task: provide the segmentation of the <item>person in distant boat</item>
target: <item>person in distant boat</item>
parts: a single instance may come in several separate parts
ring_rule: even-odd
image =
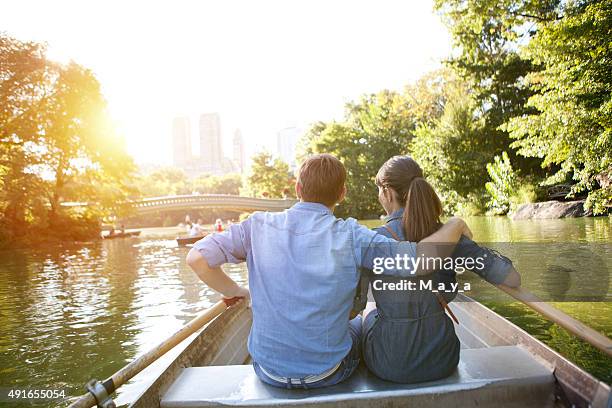
[[[189,234],[193,225],[193,223],[191,220],[190,216],[187,214],[185,217],[184,222],[178,225],[181,226],[182,226],[188,234]]]
[[[201,225],[203,220],[199,219],[198,219],[196,223],[193,223],[190,229],[189,234],[190,237],[197,237],[203,235],[203,229]]]
[[[402,282],[396,277],[375,275],[364,269],[365,284],[361,284],[361,298],[366,299],[369,280],[376,303],[376,309],[365,311],[363,352],[366,366],[381,379],[402,383],[424,382],[445,377],[455,372],[459,359],[460,346],[452,320],[445,312],[446,304],[454,299],[458,288],[454,269],[446,268],[420,279],[411,278],[419,290],[388,290]],[[375,229],[378,233],[401,241],[405,240],[417,242],[430,235],[441,227],[442,204],[435,191],[424,177],[420,166],[410,156],[395,156],[383,164],[375,178],[379,191],[379,200],[388,215],[384,226]],[[481,265],[476,261],[472,271],[491,283],[515,287],[520,285],[521,279],[510,260],[492,250],[480,246],[466,236],[462,236],[452,255],[456,259],[481,259]],[[445,288],[435,293],[427,286],[421,286],[424,279],[430,280],[432,289]]]
[[[432,244],[457,242],[462,234],[472,236],[464,220],[453,218],[420,243],[395,241],[361,225],[354,219],[338,219],[333,214],[334,208],[345,196],[346,168],[336,157],[328,154],[312,155],[303,162],[299,170],[295,188],[299,202],[284,212],[256,212],[247,219],[231,226],[224,232],[210,235],[195,243],[187,257],[187,263],[206,284],[226,297],[251,297],[253,321],[248,341],[248,348],[256,375],[264,382],[276,387],[309,389],[330,386],[345,380],[356,370],[360,360],[362,322],[360,315],[350,321],[349,317],[360,276],[359,267],[373,269],[379,259],[401,258],[414,261],[420,256],[433,256]],[[239,263],[247,261],[249,289],[239,286],[219,267],[226,263]],[[426,266],[404,269],[388,269],[384,273],[401,276],[431,273]]]
[[[120,228],[120,232],[121,234],[125,234],[125,225],[123,224],[121,224]]]
[[[221,219],[216,219],[215,223],[215,227],[214,228],[216,232],[222,232],[224,230],[223,227],[223,223]]]

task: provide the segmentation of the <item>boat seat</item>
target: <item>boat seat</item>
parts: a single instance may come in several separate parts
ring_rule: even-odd
[[[451,376],[441,380],[424,383],[405,385],[380,380],[362,367],[348,380],[333,387],[309,390],[286,390],[266,385],[258,379],[250,365],[194,367],[185,368],[163,396],[161,402],[162,408],[225,406],[251,407],[268,406],[292,406],[388,407],[412,405],[422,407],[540,407],[553,406],[552,398],[554,385],[554,378],[551,370],[538,362],[527,352],[519,346],[501,346],[489,348],[462,349],[458,370]]]

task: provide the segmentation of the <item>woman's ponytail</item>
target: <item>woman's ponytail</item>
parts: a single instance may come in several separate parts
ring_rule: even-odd
[[[438,230],[440,226],[440,217],[442,214],[442,205],[440,199],[431,185],[423,177],[414,177],[410,183],[405,199],[405,207],[402,222],[407,241],[418,242]]]
[[[395,156],[386,161],[377,173],[376,180],[377,185],[392,189],[397,196],[398,201],[404,208],[402,224],[406,240],[413,242],[418,242],[438,230],[441,225],[440,220],[443,211],[441,201],[432,186],[424,179],[422,169],[410,156]]]

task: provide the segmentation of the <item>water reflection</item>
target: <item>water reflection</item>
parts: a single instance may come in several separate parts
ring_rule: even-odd
[[[474,239],[480,242],[569,242],[573,243],[584,242],[612,242],[612,232],[609,219],[605,217],[593,218],[577,218],[530,220],[520,220],[514,221],[504,217],[468,217],[466,219],[474,234]]]
[[[180,328],[197,313],[218,299],[184,264],[186,249],[177,247],[173,240],[151,240],[140,239],[111,240],[77,246],[66,246],[37,250],[2,252],[0,258],[0,386],[67,387],[74,396],[82,393],[83,383],[90,378],[102,378],[119,369],[136,355],[145,351]],[[244,282],[244,270],[233,268],[230,273]]]

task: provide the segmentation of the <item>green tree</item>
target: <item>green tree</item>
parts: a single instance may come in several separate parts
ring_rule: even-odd
[[[177,195],[192,194],[190,182],[185,172],[181,169],[173,167],[164,167],[166,168],[161,168],[141,178],[138,184],[141,195],[145,197],[155,197],[171,195]]]
[[[193,179],[189,179],[185,172],[181,169],[173,167],[165,167],[157,170],[145,176],[141,176],[138,182],[140,195],[144,197],[149,197],[173,195],[180,195],[196,193],[205,194],[225,194],[238,195],[242,184],[242,177],[238,174],[227,174],[222,176],[218,176],[209,174],[203,174],[198,177]]]
[[[245,193],[251,196],[258,197],[281,198],[286,196],[291,197],[295,197],[294,184],[295,178],[290,172],[288,164],[283,161],[279,158],[274,158],[269,152],[263,151],[252,156],[252,163],[250,172],[247,177]]]
[[[193,180],[191,184],[192,186],[191,191],[203,194],[220,194],[239,195],[242,184],[242,179],[240,174],[229,174],[221,176],[216,176],[205,174]]]
[[[0,166],[3,190],[0,194],[0,221],[3,233],[14,238],[27,234],[30,226],[35,226],[33,237],[43,236],[45,231],[62,237],[85,238],[82,233],[95,233],[98,217],[105,212],[111,212],[114,206],[132,192],[127,188],[133,169],[132,160],[125,152],[122,142],[111,126],[97,80],[90,71],[74,63],[63,65],[50,62],[45,57],[45,48],[39,44],[25,42],[0,34]],[[82,212],[67,212],[59,205],[61,201],[92,201],[98,204],[96,211]]]
[[[30,170],[41,161],[34,147],[39,143],[40,132],[37,126],[39,122],[39,109],[45,99],[48,92],[45,82],[49,72],[44,56],[45,48],[40,44],[20,41],[0,33],[0,165],[2,169],[2,190],[0,194],[0,222],[4,231],[13,236],[18,236],[24,233],[28,219],[33,218],[30,209],[44,197],[42,181],[38,174]]]
[[[538,34],[524,49],[525,56],[542,69],[527,76],[526,82],[535,93],[529,100],[528,106],[535,109],[534,113],[510,119],[506,128],[517,141],[512,144],[522,156],[543,158],[542,166],[558,165],[561,169],[545,181],[549,184],[565,181],[569,177],[576,181],[571,193],[589,191],[586,207],[592,207],[595,213],[603,213],[612,203],[612,158],[612,63],[612,0],[595,1],[572,1],[567,3],[564,18],[557,20],[544,22],[539,26]]]
[[[558,19],[559,0],[484,0],[474,1],[454,0],[435,0],[435,7],[443,16],[451,33],[457,53],[447,62],[463,80],[474,97],[478,105],[479,113],[484,120],[485,130],[484,134],[490,144],[495,147],[495,154],[500,154],[504,150],[510,151],[513,160],[519,168],[532,173],[539,171],[539,161],[522,157],[515,158],[513,151],[509,149],[511,141],[507,132],[499,127],[511,118],[530,113],[531,109],[525,104],[534,91],[523,81],[525,76],[536,69],[530,60],[522,57],[518,51],[521,45],[528,42],[535,35],[540,24]]]
[[[434,125],[442,115],[458,80],[448,68],[429,73],[414,83],[407,85],[401,93],[386,90],[378,93],[362,96],[359,101],[347,104],[344,119],[341,123],[333,123],[318,122],[313,124],[300,142],[298,161],[302,161],[308,154],[328,152],[335,155],[342,160],[347,169],[348,175],[347,184],[348,190],[346,199],[338,208],[338,215],[362,217],[376,216],[381,210],[377,200],[377,191],[374,184],[374,178],[381,165],[392,156],[410,153],[410,143],[418,133],[418,127]]]
[[[425,125],[431,125],[443,115],[445,107],[448,101],[454,94],[462,82],[457,76],[454,71],[447,67],[441,69],[435,70],[425,74],[414,82],[409,84],[404,87],[403,97],[410,108],[410,112],[417,127]]]
[[[458,86],[452,92],[448,91],[448,99],[445,104],[442,116],[431,123],[419,127],[415,138],[410,145],[410,150],[414,158],[421,166],[428,179],[440,195],[447,213],[461,212],[463,206],[472,205],[478,209],[481,205],[481,198],[484,192],[483,168],[494,158],[496,147],[487,136],[484,119],[477,116],[477,103],[464,87]]]
[[[41,126],[43,131],[42,142],[44,149],[42,170],[52,175],[49,185],[50,221],[56,219],[59,215],[61,201],[96,200],[98,205],[102,204],[106,208],[117,202],[124,200],[131,191],[127,187],[132,173],[135,169],[131,157],[127,155],[123,141],[115,132],[106,111],[106,102],[102,96],[99,83],[90,71],[73,62],[65,66],[56,66],[57,76],[53,83],[52,94],[45,100]],[[72,183],[78,182],[80,188],[66,188]],[[105,194],[97,194],[100,190]]]
[[[312,148],[314,153],[329,153],[334,155],[342,161],[347,170],[347,193],[344,201],[338,208],[337,214],[341,216],[350,216],[362,218],[376,214],[380,211],[376,201],[376,188],[374,184],[374,170],[384,162],[385,153],[380,153],[380,149],[386,146],[368,144],[367,136],[359,129],[353,128],[345,124],[335,123],[329,123],[317,139],[313,141]]]
[[[296,161],[299,163],[303,162],[308,156],[315,153],[313,147],[320,137],[322,132],[326,129],[327,123],[320,121],[312,123],[305,133],[299,138],[296,148]]]
[[[508,156],[504,151],[501,156],[494,156],[494,162],[486,165],[487,171],[492,181],[486,183],[485,187],[490,198],[487,203],[487,207],[496,215],[504,215],[510,211],[511,199],[516,192],[518,185],[517,177],[513,169]]]
[[[389,158],[395,155],[407,153],[408,142],[412,139],[415,127],[415,115],[409,102],[401,93],[384,90],[376,94],[365,95],[357,102],[347,104],[344,121],[340,123],[333,122],[329,123],[317,122],[306,134],[301,144],[307,146],[303,151],[307,154],[318,153],[330,153],[339,158],[344,164],[347,170],[347,193],[345,201],[338,207],[338,214],[342,216],[366,217],[375,216],[381,212],[376,199],[377,192],[374,183],[374,176],[382,164]]]

